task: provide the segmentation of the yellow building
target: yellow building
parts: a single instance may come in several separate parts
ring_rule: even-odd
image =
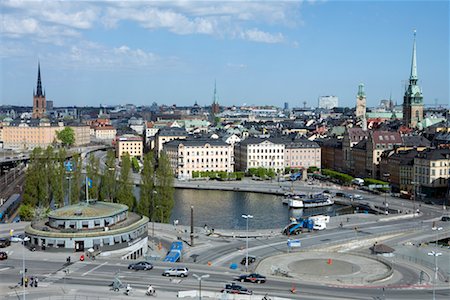
[[[131,157],[142,158],[143,154],[143,141],[141,137],[139,136],[129,134],[125,134],[116,138],[116,157],[120,158],[127,152],[130,156]]]

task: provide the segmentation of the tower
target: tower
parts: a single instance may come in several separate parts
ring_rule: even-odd
[[[411,69],[408,87],[405,91],[404,97],[403,108],[403,119],[404,125],[413,128],[417,127],[418,123],[423,120],[423,97],[422,92],[420,88],[417,83],[418,81],[417,71],[416,50],[416,31],[414,31],[414,36],[412,56]]]
[[[41,118],[45,116],[46,110],[46,103],[45,90],[43,93],[40,71],[40,63],[38,63],[38,71],[37,84],[37,88],[35,92],[33,92],[33,108],[32,117],[35,118]]]
[[[218,114],[220,110],[220,106],[219,106],[217,93],[216,84],[216,80],[214,86],[213,102],[211,106],[211,114],[214,115]]]
[[[361,119],[365,118],[366,112],[366,97],[364,89],[364,84],[360,83],[358,87],[358,90],[356,102],[356,112],[355,114],[357,119]]]

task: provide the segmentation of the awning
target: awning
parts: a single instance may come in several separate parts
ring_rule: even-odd
[[[116,243],[120,243],[120,237],[119,236],[115,236],[114,238],[114,242]]]
[[[109,244],[110,243],[110,239],[108,238],[103,238],[103,244]]]
[[[122,234],[122,240],[125,241],[129,241],[129,235],[128,234],[124,234],[123,236]]]
[[[93,242],[94,245],[100,245],[101,244],[101,240],[99,239],[94,239]]]
[[[47,239],[46,242],[48,244],[55,244],[55,239]]]

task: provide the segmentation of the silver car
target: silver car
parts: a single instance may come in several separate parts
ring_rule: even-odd
[[[187,277],[189,273],[188,268],[184,268],[186,267],[182,268],[173,268],[167,269],[161,274],[164,276],[172,276],[183,277]]]

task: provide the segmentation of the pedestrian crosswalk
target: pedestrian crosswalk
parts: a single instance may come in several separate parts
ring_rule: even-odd
[[[85,264],[80,262],[76,262],[69,265],[53,273],[47,274],[45,278],[40,282],[39,286],[43,287],[47,287],[56,282],[64,278],[64,277],[69,275],[70,273],[78,271],[80,269],[85,266]]]

